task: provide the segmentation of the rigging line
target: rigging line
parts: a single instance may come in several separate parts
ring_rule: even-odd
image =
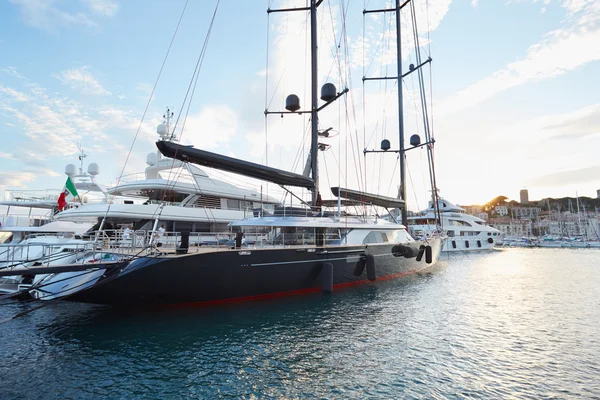
[[[389,101],[391,97],[392,91],[389,91],[390,95],[384,106],[382,111],[383,115],[383,121],[380,140],[382,140],[385,138],[387,129],[387,120],[386,116],[387,106],[387,101]],[[383,165],[384,157],[378,157],[379,164],[378,168],[379,174],[379,179],[377,179],[377,193],[380,193],[381,187]],[[384,23],[384,35],[387,39],[387,43],[388,51],[391,43],[389,31],[391,22],[391,15],[387,17],[390,22],[388,22],[388,29],[386,36],[385,25]],[[388,88],[388,80],[384,80],[382,83],[380,80],[380,86],[383,82],[383,93],[387,92]],[[382,65],[384,69],[384,76],[387,76],[388,70],[388,64]],[[392,85],[397,86],[397,81]],[[372,180],[375,182],[375,174]],[[375,166],[373,169],[375,173],[376,171]],[[388,13],[384,13],[384,16]],[[374,162],[376,160],[374,157]]]
[[[354,98],[354,94],[351,89],[349,93],[350,98],[348,100],[348,96],[344,96],[344,103],[346,127],[347,127],[346,132],[350,132],[350,116],[348,108],[349,106],[348,102],[350,101],[352,116],[354,123],[354,131],[352,135],[346,135],[345,143],[346,147],[346,170],[348,170],[348,136],[350,136],[350,143],[354,149],[353,137],[355,140],[358,148],[358,136],[356,110],[356,99]],[[354,169],[358,179],[357,179],[359,187],[361,186],[362,176],[362,165],[357,155],[356,151],[352,151],[352,155],[356,168]],[[344,45],[344,52],[346,59],[346,63],[350,65],[349,56],[350,55],[347,30],[344,29],[344,33],[342,37]],[[347,74],[346,81],[349,85],[352,81],[352,75],[351,68],[347,68]],[[342,6],[341,10],[344,14],[343,20],[345,25],[346,18],[345,15],[345,11]],[[348,181],[346,181],[346,186],[348,185]],[[348,177],[346,174],[346,180]]]
[[[338,173],[339,175],[344,177],[345,180],[346,176],[343,172],[342,174],[341,161],[341,153],[340,151],[337,158],[335,155],[335,153],[332,153],[332,156],[338,168]],[[342,122],[341,112],[340,110],[340,116],[339,118],[340,122],[340,126]],[[338,146],[338,149],[341,149],[341,146]],[[341,139],[338,139],[338,143],[340,140]]]
[[[182,139],[189,112],[193,98],[203,62],[206,52],[214,23],[220,2],[220,0],[217,0],[215,7],[205,40],[196,64],[196,67],[188,88],[185,99],[175,125],[174,130],[176,130],[176,126],[181,116],[188,94],[190,94],[190,98],[188,104],[181,128],[179,140]],[[175,151],[175,155],[172,160],[172,165],[175,165],[176,156],[179,145],[178,141]],[[168,183],[163,192],[163,202],[166,195],[166,193],[169,188]],[[171,188],[174,188],[176,182],[172,183]],[[169,182],[171,175],[171,170],[169,174]],[[160,207],[159,217],[162,210]],[[191,94],[189,93],[191,88]]]
[[[430,167],[429,169],[432,191],[432,198],[438,222],[441,223],[441,216],[438,202],[437,183],[434,168],[433,147],[433,143],[427,146],[427,153]],[[429,127],[429,118],[427,112],[427,102],[425,96],[426,95],[425,91],[423,73],[422,69],[419,67],[418,74],[420,87],[421,99],[423,110],[423,115],[425,131],[427,141],[431,141],[431,135]],[[411,2],[411,12],[413,20],[415,40],[416,44],[416,54],[418,63],[421,64],[421,60],[419,40],[417,30],[417,23],[414,4]]]
[[[366,82],[363,78],[362,83],[362,104],[363,136],[363,148],[366,148],[366,86]],[[363,44],[362,48],[363,52],[362,75],[364,78],[366,73],[365,66],[365,25],[366,17],[363,13],[363,37],[362,44]],[[363,153],[363,161],[366,166],[366,153]]]
[[[302,155],[304,147],[304,145],[306,142],[309,135],[311,126],[310,123],[310,119],[306,122],[304,131],[300,145],[297,150],[294,160],[292,164],[292,171],[293,171],[298,167],[298,163],[300,163],[302,159]]]
[[[403,85],[406,89],[412,103],[414,105],[415,111],[415,129],[417,130],[417,134],[418,133],[422,132],[420,131],[419,116],[418,116],[421,112],[421,111],[417,103],[416,98],[414,94],[415,90],[414,89],[414,79],[410,79],[413,84],[413,91],[409,90],[408,86],[404,80],[403,78]]]
[[[362,164],[360,161],[360,157],[358,157],[359,152],[358,133],[355,128],[354,135],[351,135],[351,139],[354,138],[354,140],[350,140],[351,150],[352,155],[356,168],[356,172],[358,179],[359,188],[363,189],[365,184],[363,180]],[[349,118],[348,111],[346,111],[346,118]],[[351,97],[352,95],[351,91],[350,93]],[[354,107],[353,110],[355,112]],[[354,116],[355,118],[355,113]]]
[[[183,17],[188,4],[189,0],[186,0],[177,24],[166,53],[162,63],[160,69],[147,102],[141,119],[136,132],[135,136],[128,153],[124,164],[118,179],[115,187],[118,187],[122,176],[123,176],[125,168],[131,155],[133,148],[138,136],[142,126],[144,120],[151,102],[159,80],[163,71],[164,67],[178,31]],[[111,195],[106,212],[104,218],[107,218],[111,206],[114,200],[114,195]]]
[[[427,29],[428,49],[428,56],[431,56],[431,37],[430,39],[431,27],[429,17],[429,0],[427,0],[425,1],[426,7],[426,15]]]
[[[390,182],[388,188],[388,189],[385,194],[389,196],[389,188],[393,187],[394,183],[394,182],[398,182],[398,178],[397,180],[395,177],[396,170],[399,164],[399,157],[398,155],[395,159],[394,168],[392,171],[390,178]],[[395,190],[396,194],[393,194],[393,196],[397,196],[398,191],[399,190]],[[397,184],[396,186],[396,189],[398,188]]]
[[[379,130],[380,121],[377,121],[376,124],[370,134],[369,138],[366,142],[365,147],[371,143],[373,139],[373,138],[377,133]],[[388,95],[383,104],[382,110],[386,110],[389,103],[395,96],[393,95],[396,93],[391,90],[388,92]],[[397,82],[394,82],[392,88],[393,90],[396,86]]]
[[[329,177],[327,163],[326,161],[327,157],[326,158],[324,153],[322,158],[325,168],[325,174],[327,181],[328,186],[327,187],[331,188],[331,183]]]
[[[173,128],[173,132],[175,132],[179,123],[180,118],[181,120],[182,113],[193,85],[194,79],[197,74],[199,74],[199,70],[201,67],[201,61],[202,63],[204,53],[206,49],[208,38],[210,37],[210,33],[219,4],[220,0],[217,0],[217,2],[209,28],[209,30],[206,37],[197,60],[196,64],[185,94],[184,99],[179,110],[180,110],[176,120]],[[180,133],[183,134],[183,128]]]
[[[414,182],[412,178],[412,173],[411,175],[410,169],[407,164],[406,170],[409,176],[409,180],[413,189],[413,193],[415,198],[415,203],[413,203],[419,205],[417,194],[415,188]]]
[[[267,12],[267,21],[266,28],[267,32],[266,37],[266,48],[265,75],[265,99],[264,97],[265,105],[264,123],[265,145],[265,165],[267,165],[268,143],[268,116],[266,112],[277,91],[277,88],[281,82],[283,75],[280,78],[276,88],[270,101],[267,104],[268,92],[269,68],[269,61],[270,27],[270,14],[272,13]],[[272,2],[269,2],[269,6],[268,9],[270,9]]]
[[[196,66],[186,93],[182,107],[175,124],[173,131],[174,133],[177,128],[177,124],[182,114],[183,108],[192,89],[186,113],[182,125],[180,136],[180,140],[182,139],[185,126],[198,79],[200,71],[204,58],[214,23],[220,0],[217,1],[204,43],[197,61]],[[177,158],[173,157],[166,184],[162,194],[161,202],[164,204],[168,191],[173,190],[177,182],[177,176],[181,174],[183,170],[181,168],[174,172],[174,167],[176,159]],[[152,218],[160,217],[164,208],[165,207],[157,207],[152,215]],[[173,174],[175,174],[175,178],[172,179]],[[178,142],[177,147],[178,149],[179,144]]]
[[[269,60],[270,26],[270,14],[272,13],[267,13],[266,36],[266,45],[267,49],[266,50],[265,73],[265,110],[267,110],[268,104],[267,105],[268,91],[269,68]],[[269,10],[272,2],[269,2]],[[266,119],[266,113],[265,116]]]
[[[339,49],[340,45],[338,44],[335,30],[335,26],[333,17],[333,13],[331,9],[331,2],[328,2],[328,7],[330,19],[330,24],[332,32],[333,38],[333,43],[335,43],[336,50],[330,49],[333,57],[333,59],[326,77],[326,81],[328,81],[331,75],[332,71],[335,66],[338,66],[338,70],[340,73],[340,79],[341,77],[341,67],[339,59]],[[340,39],[341,41],[341,36]]]

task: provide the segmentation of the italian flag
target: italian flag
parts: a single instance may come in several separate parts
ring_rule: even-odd
[[[58,207],[59,211],[63,210],[67,204],[67,196],[71,195],[71,196],[75,197],[79,196],[74,184],[71,179],[72,178],[68,177],[63,190],[58,199]]]

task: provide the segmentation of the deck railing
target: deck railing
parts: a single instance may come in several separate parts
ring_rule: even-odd
[[[155,254],[191,253],[212,250],[282,248],[305,246],[331,247],[343,244],[338,234],[327,233],[318,235],[312,234],[285,233],[276,235],[270,235],[262,233],[245,233],[240,239],[234,232],[193,232],[186,234],[179,232],[165,232],[161,235],[157,232],[142,230],[128,232],[120,230],[106,230],[89,233],[81,236],[69,234],[62,236],[47,234],[29,235],[26,243],[18,243],[0,244],[0,268],[33,267],[66,264],[86,264],[108,259],[115,260],[127,257],[143,256]],[[188,239],[186,244],[185,235]]]

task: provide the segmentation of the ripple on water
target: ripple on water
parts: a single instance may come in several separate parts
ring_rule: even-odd
[[[427,274],[337,292],[330,296],[315,295],[203,309],[127,314],[100,307],[57,302],[0,326],[1,398],[125,398],[382,398],[600,398],[600,309],[598,301],[600,294],[600,252],[539,249],[512,249],[486,253],[445,256],[442,264]],[[13,304],[0,306],[0,320],[26,309],[30,304]]]

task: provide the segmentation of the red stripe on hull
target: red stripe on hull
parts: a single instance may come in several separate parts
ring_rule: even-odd
[[[322,291],[322,287],[316,286],[310,288],[288,291],[257,295],[232,298],[186,303],[171,304],[159,306],[161,308],[179,308],[200,307],[216,305],[228,304],[252,301],[272,299],[299,295],[318,292]],[[401,273],[389,275],[382,277],[378,277],[376,281],[371,281],[367,279],[337,284],[332,285],[334,289],[340,289],[362,285],[380,281],[385,281],[395,279],[422,271],[428,267],[426,267],[421,269],[408,271]]]

